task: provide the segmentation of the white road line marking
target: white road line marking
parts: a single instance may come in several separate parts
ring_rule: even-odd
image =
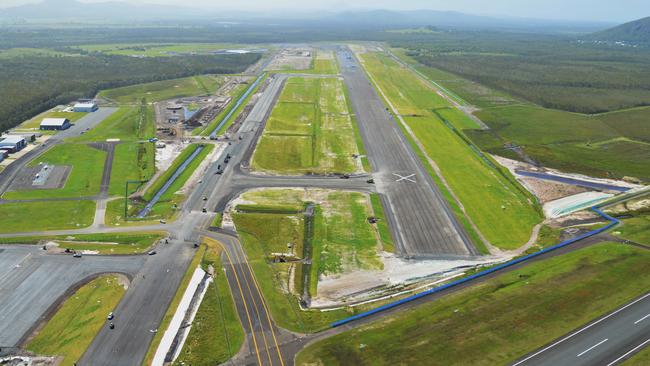
[[[590,351],[602,344],[609,340],[607,339],[605,339],[587,349],[584,351],[578,354],[577,357],[580,357]]]
[[[632,302],[626,305],[606,316],[577,331],[563,338],[539,351],[512,365],[512,366],[516,366],[521,364],[552,348],[561,343],[584,331],[618,313],[650,296],[650,292]]]
[[[617,363],[628,356],[633,353],[639,349],[643,347],[648,343],[650,342],[650,339],[648,339],[642,343],[626,353],[610,363],[606,366],[611,366]]]
[[[409,181],[413,183],[417,183],[416,182],[414,179],[410,179],[415,176],[415,174],[411,174],[407,176],[403,176],[399,174],[394,173],[392,174],[400,178],[395,181],[395,182],[399,182],[405,180]]]
[[[635,325],[641,322],[647,318],[650,317],[650,314],[648,314],[638,320],[634,322]]]

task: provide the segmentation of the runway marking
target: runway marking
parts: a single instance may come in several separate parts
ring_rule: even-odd
[[[259,294],[261,301],[262,299],[262,304],[266,312],[267,320],[269,324],[275,344],[277,353],[280,360],[282,366],[284,366],[284,363],[277,339],[275,334],[272,322],[270,317],[270,313],[263,295],[258,284],[251,267],[248,261],[244,261],[248,267],[254,282],[254,284]]]
[[[650,342],[650,339],[647,339],[647,340],[635,347],[631,350],[621,356],[615,360],[609,363],[607,366],[611,366],[617,363],[623,359],[627,357],[631,354],[635,352],[641,348],[643,348],[646,344]]]
[[[399,178],[400,179],[395,180],[395,182],[406,181],[413,182],[411,183],[416,183],[416,181],[411,177],[413,177],[417,174],[411,174],[407,176],[403,176],[399,174],[395,173],[392,174]]]
[[[577,357],[580,357],[590,351],[594,349],[600,345],[609,340],[607,338],[594,345],[582,352],[577,355]]]
[[[635,325],[641,322],[647,318],[650,317],[650,314],[648,314],[638,320],[634,322]]]
[[[636,300],[624,306],[604,317],[573,333],[572,333],[565,337],[550,345],[535,353],[512,365],[512,366],[516,366],[521,364],[552,348],[561,343],[605,320],[618,313],[650,296],[650,292],[649,292]]]
[[[267,355],[270,365],[273,365],[270,354],[269,350],[269,346],[266,337],[266,335],[262,326],[262,319],[259,312],[257,308],[257,302],[255,299],[253,292],[251,288],[250,283],[246,276],[243,276],[250,295],[253,302],[255,312],[261,328],[261,332],[263,339]],[[233,253],[242,266],[242,258],[240,257],[238,248],[234,249]],[[252,273],[250,273],[251,277],[255,278]],[[244,257],[243,263],[247,263]],[[262,298],[261,294],[258,295]]]
[[[249,324],[253,338],[254,346],[256,350],[256,354],[259,364],[262,365],[261,359],[259,355],[259,350],[256,339],[251,318],[249,312],[246,300],[244,296],[243,291],[237,273],[236,269],[234,267],[232,259],[229,254],[227,249],[218,241],[217,242],[222,248],[224,252],[228,258],[229,262],[235,276],[236,281],[241,294]]]

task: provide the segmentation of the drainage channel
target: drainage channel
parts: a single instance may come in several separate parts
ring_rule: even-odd
[[[198,146],[198,148],[179,166],[173,174],[143,209],[138,213],[137,218],[144,218],[151,210],[154,205],[159,201],[163,194],[167,191],[180,175],[184,172],[187,167],[200,153],[205,147],[203,146]]]
[[[266,74],[264,71],[255,81],[237,101],[236,103],[230,110],[222,119],[219,123],[210,134],[210,138],[213,139],[215,138],[217,133],[222,127],[233,115],[244,102],[246,99],[262,80]]]

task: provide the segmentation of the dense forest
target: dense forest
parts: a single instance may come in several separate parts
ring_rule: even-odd
[[[650,52],[647,48],[604,45],[567,37],[526,34],[478,32],[447,32],[414,39],[390,42],[393,46],[407,48],[407,54],[423,64],[441,69],[545,107],[583,113],[596,113],[638,106],[650,106]]]
[[[78,98],[94,96],[99,90],[133,84],[210,73],[235,73],[244,71],[247,67],[260,59],[261,55],[257,54],[186,56],[151,58],[138,58],[97,53],[53,57],[33,56],[0,58],[0,79],[2,83],[0,90],[0,130],[4,131],[37,114],[56,105],[69,102]]]

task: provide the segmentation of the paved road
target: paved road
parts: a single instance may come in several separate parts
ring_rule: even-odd
[[[143,256],[123,256],[119,257],[85,256],[81,258],[74,258],[70,255],[48,254],[38,246],[4,245],[0,247],[0,347],[16,346],[48,315],[58,300],[67,296],[71,288],[75,288],[77,283],[85,282],[94,276],[105,272],[122,273],[130,277],[139,271],[144,261]]]
[[[297,340],[297,336],[285,330],[278,328],[273,321],[266,302],[260,289],[251,267],[247,260],[246,255],[236,237],[212,232],[204,232],[204,235],[215,239],[222,243],[224,247],[223,264],[237,310],[246,335],[245,343],[242,350],[231,361],[235,364],[281,365],[292,365],[293,354],[285,355],[282,350],[282,345]]]
[[[107,326],[101,329],[78,364],[98,366],[113,365],[140,365],[155,334],[151,330],[157,329],[177,290],[196,249],[193,248],[193,243],[199,239],[197,235],[193,235],[194,228],[206,226],[207,215],[191,214],[182,218],[184,223],[171,238],[169,244],[161,244],[156,248],[157,254],[147,258],[132,284],[115,310],[115,329],[111,330]]]
[[[616,365],[621,363],[632,355],[650,344],[650,292],[643,296],[607,315],[532,353],[515,362],[512,366],[531,366],[535,365],[566,366]]]
[[[463,228],[453,215],[444,198],[405,138],[396,121],[394,121],[360,65],[349,51],[338,50],[337,54],[341,68],[341,73],[348,88],[352,105],[370,162],[375,170],[374,174],[393,233],[400,255],[405,257],[458,256],[479,255]]]

